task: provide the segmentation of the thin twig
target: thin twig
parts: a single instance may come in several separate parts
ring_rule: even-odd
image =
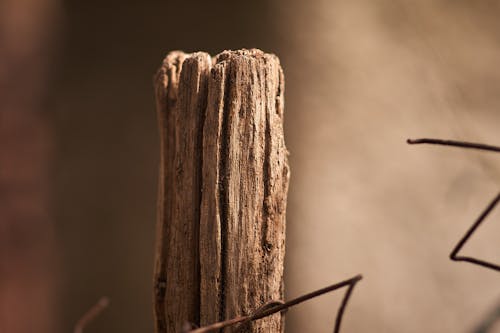
[[[468,262],[488,268],[496,271],[500,271],[500,266],[478,259],[472,257],[464,256],[457,256],[458,253],[467,241],[472,235],[476,231],[486,218],[496,206],[500,200],[500,192],[496,196],[483,211],[474,223],[460,240],[457,244],[453,250],[450,255],[450,259],[454,261],[463,261]]]
[[[345,294],[337,314],[334,331],[334,333],[340,332],[340,327],[343,315],[349,299],[356,284],[363,278],[360,274],[352,278],[312,292],[283,303],[284,302],[274,301],[266,304],[255,311],[251,315],[245,316],[241,316],[230,319],[185,332],[188,333],[205,333],[231,326],[245,322],[258,320],[276,313],[284,311],[291,307],[335,290],[348,286],[348,289]]]
[[[74,328],[74,333],[82,333],[85,327],[97,317],[109,304],[109,300],[107,297],[103,297],[94,305],[79,319]]]
[[[458,256],[458,253],[472,235],[479,227],[495,207],[500,200],[500,192],[496,196],[484,210],[466,233],[459,241],[450,254],[450,259],[454,261],[462,261],[471,263],[497,271],[500,271],[500,266],[477,258],[465,256]],[[500,152],[500,147],[484,144],[450,140],[424,138],[419,139],[407,139],[407,144],[432,144],[450,146],[463,148],[483,150],[496,152]]]
[[[496,152],[500,152],[500,147],[496,146],[479,143],[466,142],[462,141],[451,140],[447,140],[428,138],[420,138],[418,139],[407,139],[407,144],[430,144],[450,146],[471,149],[483,150]]]

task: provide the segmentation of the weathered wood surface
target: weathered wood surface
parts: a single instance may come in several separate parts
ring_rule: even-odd
[[[157,76],[156,91],[161,137],[161,157],[158,211],[158,236],[155,269],[155,315],[157,332],[179,332],[185,321],[203,325],[249,313],[268,301],[283,299],[283,266],[285,250],[285,216],[289,171],[283,133],[283,76],[279,61],[276,57],[257,50],[224,51],[212,61],[206,53],[185,54],[181,52],[169,53]],[[248,325],[241,332],[280,332],[284,330],[281,314],[277,314]],[[237,331],[231,327],[226,332]]]
[[[161,143],[161,158],[159,183],[157,256],[155,266],[156,323],[158,332],[180,332],[182,321],[199,322],[199,288],[200,283],[199,258],[199,224],[201,193],[201,162],[203,117],[206,108],[207,88],[207,81],[211,60],[207,54],[199,53],[188,56],[180,52],[175,52],[168,55],[157,77],[156,87]]]

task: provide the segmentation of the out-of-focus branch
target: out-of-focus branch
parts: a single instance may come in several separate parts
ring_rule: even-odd
[[[86,328],[87,327],[89,323],[93,321],[96,317],[100,315],[104,309],[106,309],[109,305],[109,300],[107,297],[103,297],[93,306],[80,318],[76,324],[74,329],[74,333],[82,333],[85,327]]]

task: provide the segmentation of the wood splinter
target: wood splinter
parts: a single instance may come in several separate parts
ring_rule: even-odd
[[[283,133],[284,89],[283,73],[277,57],[258,50],[223,51],[213,59],[208,54],[201,52],[194,53],[172,52],[165,59],[156,77],[155,86],[161,145],[158,204],[157,243],[154,277],[154,312],[157,333],[180,332],[186,322],[201,326],[248,314],[271,300],[283,299],[283,269],[285,249],[285,218],[289,171]],[[284,332],[284,325],[281,312],[248,324],[238,332]],[[223,332],[235,332],[235,328],[227,327]]]

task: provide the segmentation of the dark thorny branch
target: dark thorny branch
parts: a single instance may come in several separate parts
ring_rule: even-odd
[[[109,304],[109,300],[107,297],[103,297],[95,304],[79,319],[74,328],[74,333],[82,333],[83,331],[89,323],[93,321]]]
[[[457,244],[453,250],[450,255],[450,259],[454,261],[463,261],[468,262],[498,271],[500,271],[500,266],[478,259],[472,257],[464,256],[459,256],[458,253],[471,236],[475,232],[498,203],[500,200],[500,192],[496,196],[489,204],[466,233],[460,240]]]
[[[479,143],[466,142],[462,141],[450,140],[435,139],[429,138],[421,138],[419,139],[407,139],[407,144],[428,144],[441,145],[457,147],[470,149],[485,150],[485,151],[500,152],[500,147]]]
[[[184,333],[203,333],[210,332],[227,327],[236,325],[240,325],[260,319],[264,318],[273,314],[280,312],[284,312],[289,308],[322,295],[347,286],[348,288],[343,298],[337,314],[334,329],[334,333],[339,333],[342,319],[346,307],[355,285],[363,278],[360,274],[352,278],[309,293],[285,302],[279,301],[272,301],[262,306],[249,315],[237,317],[205,326],[200,328],[191,329],[191,325],[187,324]]]
[[[491,269],[496,271],[500,271],[500,266],[483,260],[472,257],[458,255],[458,253],[473,234],[481,225],[498,203],[500,200],[500,192],[495,197],[483,211],[461,239],[459,241],[450,254],[450,259],[454,261],[463,261],[467,262]],[[447,140],[427,138],[423,138],[419,139],[408,139],[407,144],[430,144],[450,146],[471,149],[482,150],[496,152],[500,152],[500,147],[485,144],[451,140]]]

